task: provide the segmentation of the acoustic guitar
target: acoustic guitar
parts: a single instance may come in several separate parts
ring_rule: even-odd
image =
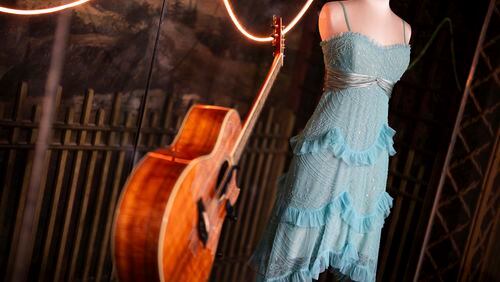
[[[214,260],[222,226],[226,217],[235,218],[233,209],[240,191],[236,179],[237,165],[248,139],[277,75],[283,64],[284,38],[282,21],[281,17],[273,16],[273,33],[274,59],[265,79],[243,123],[236,109],[212,105],[195,104],[189,108],[179,131],[170,145],[146,154],[138,163],[130,174],[122,191],[115,211],[112,235],[112,256],[116,274],[120,281],[208,281]]]

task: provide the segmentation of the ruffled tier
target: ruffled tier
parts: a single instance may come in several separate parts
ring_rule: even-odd
[[[382,126],[376,139],[369,147],[363,150],[353,150],[346,142],[340,128],[336,127],[320,135],[312,137],[305,137],[301,134],[293,136],[288,140],[293,150],[293,153],[298,155],[308,153],[315,153],[327,149],[331,149],[333,153],[337,158],[341,159],[350,166],[357,166],[372,165],[381,151],[387,150],[388,154],[392,156],[396,154],[396,150],[394,149],[393,136],[395,135],[396,131],[387,124],[385,122]]]
[[[347,191],[343,191],[331,202],[321,208],[315,209],[300,209],[292,207],[288,207],[284,209],[281,221],[301,227],[316,227],[324,225],[328,222],[331,217],[339,214],[343,221],[347,223],[352,229],[359,233],[366,233],[370,231],[374,228],[383,226],[385,218],[389,215],[393,202],[393,198],[385,191],[379,194],[376,204],[376,208],[369,214],[361,214],[356,211],[352,203],[351,197]]]
[[[296,282],[309,281],[312,279],[318,279],[320,274],[329,267],[334,268],[343,274],[348,276],[355,281],[374,281],[373,273],[375,273],[375,269],[369,269],[366,265],[362,265],[359,263],[358,250],[348,242],[339,253],[339,251],[326,251],[320,254],[309,267],[304,268],[279,277],[268,279],[266,279],[258,274],[258,281],[279,282]]]

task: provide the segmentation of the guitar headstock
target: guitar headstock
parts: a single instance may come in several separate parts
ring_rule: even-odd
[[[284,40],[284,36],[283,29],[284,27],[282,21],[282,17],[279,17],[275,15],[273,15],[273,36],[272,34],[273,39],[272,44],[275,48],[274,47],[273,55],[276,56],[279,54],[283,54],[284,57],[284,47],[285,49]]]

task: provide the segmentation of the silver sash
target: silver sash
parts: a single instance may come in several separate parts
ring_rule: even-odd
[[[393,87],[395,83],[391,81],[381,78],[373,76],[362,74],[350,72],[345,72],[337,69],[331,68],[326,68],[325,78],[324,83],[323,91],[337,89],[342,89],[350,87],[366,87],[371,85],[376,84],[382,88],[386,93],[389,98],[391,94]]]

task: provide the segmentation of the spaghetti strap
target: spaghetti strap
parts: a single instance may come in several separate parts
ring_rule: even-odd
[[[346,13],[346,10],[344,5],[340,0],[339,3],[342,7],[344,15],[345,21],[349,31],[351,31],[351,29],[349,23],[348,17]]]
[[[405,27],[405,23],[403,19],[402,18],[403,28],[403,33],[404,39],[404,43],[406,43],[406,38]]]

